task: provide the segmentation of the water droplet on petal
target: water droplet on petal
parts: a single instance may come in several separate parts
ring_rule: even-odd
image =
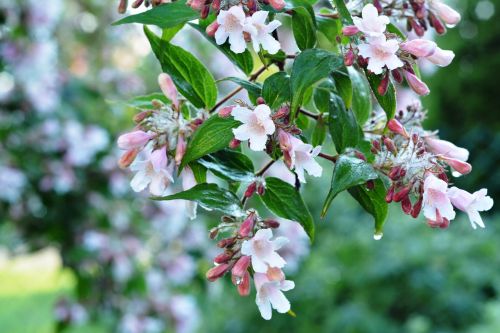
[[[383,233],[382,232],[379,232],[375,233],[373,237],[375,239],[373,240],[378,240],[382,239],[383,235]]]

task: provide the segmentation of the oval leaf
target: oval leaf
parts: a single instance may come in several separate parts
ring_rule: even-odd
[[[342,98],[347,109],[352,107],[353,87],[348,73],[346,68],[344,68],[340,71],[333,72],[333,77],[335,82],[335,86],[338,93]]]
[[[383,226],[386,220],[388,212],[388,205],[385,200],[386,190],[382,180],[376,178],[374,181],[375,186],[373,190],[369,190],[363,185],[356,186],[349,189],[348,191],[355,200],[370,214],[374,217],[375,223],[375,235],[381,236],[383,231]]]
[[[197,161],[199,163],[211,171],[217,176],[227,180],[239,182],[252,182],[255,178],[253,163],[246,155],[233,150],[227,149],[205,156]]]
[[[348,69],[349,74],[352,84],[353,91],[352,108],[353,111],[359,124],[362,125],[369,119],[370,113],[372,110],[372,99],[370,91],[370,87],[368,83],[362,74],[351,66]]]
[[[308,235],[311,242],[314,240],[314,224],[313,219],[299,192],[291,185],[277,178],[271,177],[265,178],[266,184],[266,189],[264,194],[260,198],[268,209],[275,214],[280,217],[298,222],[300,223]]]
[[[286,72],[277,72],[266,79],[263,84],[262,91],[262,96],[268,106],[272,109],[274,109],[280,106],[284,103],[290,101],[290,78]]]
[[[352,110],[346,108],[342,99],[338,96],[332,94],[330,100],[329,119],[328,121],[330,134],[335,145],[336,150],[340,153],[344,152],[347,147],[356,147],[360,138],[359,126]]]
[[[298,7],[293,9],[292,16],[292,28],[296,43],[300,50],[303,50],[311,48],[315,46],[317,40],[316,37],[316,30],[313,18],[310,13],[306,8],[302,7]]]

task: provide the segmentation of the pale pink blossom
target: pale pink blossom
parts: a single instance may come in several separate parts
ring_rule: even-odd
[[[247,32],[246,23],[246,16],[241,6],[233,6],[227,10],[221,10],[217,18],[217,22],[219,25],[215,34],[216,44],[221,45],[225,43],[229,38],[230,48],[234,53],[241,53],[245,51],[246,47],[246,43],[244,37],[244,32]]]
[[[178,109],[179,105],[178,96],[178,92],[176,87],[173,81],[169,75],[165,73],[161,73],[158,77],[158,83],[164,95],[171,101],[173,106]]]
[[[256,151],[260,151],[264,150],[269,135],[273,134],[275,130],[275,125],[270,116],[271,112],[270,108],[264,104],[259,104],[253,111],[245,107],[237,106],[232,110],[232,116],[237,120],[244,124],[233,130],[236,140],[243,141],[250,140],[250,149]]]
[[[410,87],[416,93],[421,96],[429,95],[430,91],[430,90],[426,84],[422,81],[414,74],[410,72],[405,70],[406,71],[403,71],[407,82]]]
[[[359,54],[365,58],[368,58],[368,69],[375,74],[381,74],[385,65],[390,70],[402,67],[403,63],[396,54],[399,48],[399,44],[396,39],[386,40],[385,35],[380,37],[369,39],[368,43],[361,44],[358,46],[359,50]]]
[[[304,176],[304,171],[307,171],[308,174],[315,177],[321,177],[322,173],[322,168],[314,158],[319,154],[321,150],[321,146],[313,147],[312,145],[303,143],[300,139],[290,136],[290,141],[291,145],[290,152],[291,161],[290,168],[295,170],[299,180],[303,183],[307,183]]]
[[[139,192],[145,189],[149,184],[149,190],[152,195],[159,196],[164,195],[167,188],[171,181],[173,183],[172,170],[167,166],[166,147],[153,152],[148,160],[142,161],[135,161],[131,166],[131,171],[137,171],[130,184],[132,188],[135,192]]]
[[[459,173],[463,175],[470,173],[472,170],[472,166],[468,163],[464,161],[458,160],[460,159],[451,158],[444,156],[440,156],[440,159],[444,161],[446,163],[452,168]]]
[[[342,34],[345,36],[352,36],[358,33],[359,33],[360,30],[354,25],[350,25],[348,26],[344,26],[342,29]]]
[[[252,266],[255,272],[266,273],[269,267],[283,268],[286,263],[284,259],[276,252],[278,250],[288,242],[288,239],[284,237],[278,237],[271,241],[273,234],[271,229],[261,229],[257,231],[252,239],[246,240],[242,243],[241,250],[242,255],[251,256]]]
[[[450,220],[454,219],[456,215],[447,192],[447,188],[448,184],[444,181],[429,173],[425,179],[424,183],[423,204],[423,208],[424,216],[431,221],[441,223],[443,219]]]
[[[425,58],[434,64],[441,67],[445,67],[449,65],[453,60],[455,56],[454,52],[450,50],[444,50],[438,47],[437,46],[434,52],[434,53],[429,56]]]
[[[453,26],[459,23],[461,19],[461,15],[455,10],[449,6],[443,3],[442,0],[431,0],[430,3],[430,8],[435,11],[438,16],[449,26]]]
[[[138,148],[142,148],[148,141],[152,139],[153,136],[150,134],[140,130],[135,131],[123,134],[117,139],[117,144],[120,149],[127,150]]]
[[[283,291],[287,291],[293,289],[295,286],[294,282],[289,280],[270,280],[267,274],[263,273],[254,273],[254,279],[257,292],[256,298],[256,302],[262,317],[266,320],[270,320],[272,316],[272,309],[274,309],[280,313],[286,313],[291,309],[290,303],[283,293]]]
[[[490,210],[493,206],[493,199],[487,195],[487,189],[482,189],[473,193],[472,194],[466,191],[460,189],[456,187],[453,187],[448,190],[448,195],[450,199],[452,204],[458,209],[468,214],[469,219],[473,228],[476,229],[477,227],[486,228],[479,213],[481,211],[486,211]]]
[[[388,17],[384,15],[379,16],[376,7],[372,4],[366,4],[362,10],[362,18],[357,17],[353,17],[353,21],[356,27],[362,32],[369,37],[382,37],[386,29],[386,25],[390,23],[390,21]]]
[[[405,51],[417,57],[427,57],[432,55],[435,51],[437,47],[436,43],[432,41],[424,39],[413,39],[400,44],[400,49]]]
[[[451,158],[457,159],[463,161],[467,161],[469,156],[469,152],[467,149],[459,147],[448,141],[429,137],[425,138],[425,140],[427,147],[432,153],[445,156]]]
[[[270,34],[275,30],[280,26],[281,26],[281,22],[277,20],[273,20],[267,24],[265,23],[268,16],[268,11],[256,11],[251,17],[247,18],[247,28],[250,33],[252,40],[253,46],[255,51],[259,51],[259,45],[261,45],[263,49],[269,52],[269,54],[274,54],[278,52],[281,48],[280,43]]]

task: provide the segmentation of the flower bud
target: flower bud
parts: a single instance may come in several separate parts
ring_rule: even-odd
[[[446,33],[446,28],[439,18],[438,18],[434,15],[430,14],[429,16],[429,20],[431,24],[434,28],[437,34],[442,35]]]
[[[279,108],[277,112],[272,115],[272,118],[275,119],[280,119],[285,117],[288,116],[290,111],[288,106],[283,106]]]
[[[241,256],[237,261],[233,267],[232,270],[232,274],[237,277],[243,277],[243,276],[247,271],[251,261],[251,257],[249,256]]]
[[[417,36],[421,37],[425,34],[425,30],[424,29],[416,20],[410,18],[408,19],[411,26],[411,27],[414,31]]]
[[[383,11],[383,7],[379,0],[373,0],[373,4],[374,6],[377,10],[380,15]]]
[[[217,244],[217,246],[220,248],[224,248],[232,245],[236,242],[236,238],[234,237],[229,237],[231,238],[227,238],[220,240]]]
[[[472,168],[471,164],[467,163],[467,162],[456,159],[443,156],[439,157],[452,168],[456,171],[463,175],[465,175],[471,172]]]
[[[395,155],[397,155],[397,149],[393,141],[387,137],[383,137],[383,142],[386,147],[389,151]]]
[[[259,96],[256,100],[256,104],[259,105],[265,104],[265,102],[264,98]]]
[[[257,194],[260,196],[264,195],[265,191],[265,186],[263,184],[259,184],[257,188]]]
[[[133,121],[137,124],[141,123],[141,122],[152,114],[152,111],[150,110],[146,110],[139,113],[134,116]]]
[[[400,44],[400,49],[401,49],[417,57],[426,57],[432,55],[435,51],[437,47],[436,43],[432,41],[423,39],[415,39]]]
[[[356,157],[357,158],[361,160],[366,162],[367,161],[366,156],[362,153],[356,150],[355,152],[354,150],[354,154]]]
[[[449,181],[448,177],[445,172],[441,172],[436,176],[440,179],[447,183],[449,183]]]
[[[179,106],[179,102],[177,96],[178,96],[178,92],[176,87],[174,83],[169,75],[165,73],[161,73],[158,77],[158,83],[164,95],[171,101],[173,106],[176,108],[180,107]]]
[[[390,73],[386,72],[383,78],[377,88],[377,91],[379,95],[384,96],[387,92],[389,84],[390,79],[389,78],[389,74]]]
[[[397,120],[395,119],[391,119],[387,124],[388,129],[392,132],[396,134],[398,134],[406,138],[409,138],[409,136],[406,130],[402,124]]]
[[[265,225],[270,228],[279,228],[280,224],[278,221],[270,219],[263,221],[264,225]]]
[[[454,52],[450,50],[442,50],[441,48],[437,47],[435,51],[432,55],[428,56],[427,59],[428,60],[434,64],[441,67],[445,67],[449,65],[453,60],[455,56]]]
[[[117,144],[119,148],[124,150],[128,150],[136,148],[141,148],[153,137],[152,135],[140,130],[127,133],[120,136],[117,141]]]
[[[351,48],[345,53],[344,58],[344,62],[345,66],[352,66],[354,62],[355,58],[355,56]]]
[[[372,140],[372,147],[376,149],[378,151],[382,150],[381,149],[381,146],[379,141],[377,140]]]
[[[423,96],[427,95],[431,92],[430,91],[427,85],[423,82],[415,75],[405,70],[404,73],[407,82],[412,89],[414,91],[419,95]]]
[[[399,179],[400,178],[400,174],[401,168],[400,166],[394,166],[396,167],[392,167],[388,175],[389,178],[394,181]]]
[[[232,257],[234,255],[231,253],[224,252],[218,255],[214,258],[214,263],[219,264],[227,263]]]
[[[453,26],[459,23],[461,19],[461,15],[455,10],[449,6],[440,1],[432,1],[431,3],[431,7],[442,20],[448,25]]]
[[[231,106],[226,106],[222,108],[218,111],[218,115],[223,118],[227,118],[227,117],[231,116],[232,110],[233,110],[235,106],[233,105],[229,105]]]
[[[369,190],[373,190],[375,188],[375,184],[373,180],[368,180],[366,183],[366,188]]]
[[[236,277],[235,281],[237,286],[238,293],[242,296],[249,296],[251,287],[250,282],[250,276],[249,272],[245,272],[245,274],[240,278]]]
[[[417,218],[420,213],[420,212],[422,208],[423,200],[423,196],[420,196],[418,200],[413,207],[411,211],[411,215],[413,218]]]
[[[391,185],[386,195],[385,200],[387,203],[391,203],[393,201],[394,189],[394,185]]]
[[[398,192],[396,192],[393,196],[393,201],[396,202],[401,202],[404,198],[408,196],[409,193],[412,188],[412,184],[410,184],[402,189]]]
[[[242,142],[234,138],[230,141],[229,146],[229,148],[234,149],[238,148],[240,145],[241,143]]]
[[[212,268],[206,273],[206,277],[210,282],[214,282],[215,281],[224,275],[229,270],[230,266],[226,263],[219,265]]]
[[[396,82],[401,83],[403,82],[403,77],[400,70],[399,69],[395,69],[391,71],[392,76]]]
[[[211,6],[214,11],[217,12],[220,10],[221,0],[213,0]]]
[[[176,149],[175,158],[176,165],[180,165],[183,158],[185,154],[187,145],[186,144],[184,137],[184,134],[180,133],[179,133],[177,141]]]
[[[405,196],[401,202],[401,207],[404,213],[408,215],[409,215],[412,209],[412,205],[410,200],[408,196]]]
[[[136,0],[132,3],[131,7],[133,8],[137,8],[142,4],[144,0]]]
[[[119,167],[123,169],[125,169],[131,165],[135,159],[139,151],[139,149],[129,149],[131,150],[127,150],[121,157],[118,163]]]
[[[248,9],[250,15],[257,11],[258,7],[257,6],[257,1],[255,0],[247,0],[246,5]]]
[[[253,230],[255,221],[255,215],[251,212],[248,217],[244,220],[240,226],[238,233],[238,234],[241,238],[245,238],[248,237]]]
[[[209,231],[209,237],[210,239],[214,239],[216,238],[219,231],[219,229],[215,227],[213,228]]]
[[[269,4],[276,10],[282,10],[285,6],[286,4],[284,0],[269,0]]]
[[[201,9],[200,18],[202,19],[206,19],[208,17],[210,10],[210,6],[206,5]]]
[[[188,0],[186,3],[187,5],[196,10],[201,10],[203,7],[205,3],[205,0]]]
[[[256,182],[252,182],[247,188],[244,194],[244,195],[246,198],[250,198],[255,192],[257,187],[257,183]]]
[[[219,23],[216,21],[214,21],[206,27],[206,32],[208,36],[213,37],[215,36],[215,34],[219,27]]]
[[[126,12],[128,1],[126,0],[120,0],[118,8],[118,13],[122,14]]]
[[[425,138],[425,142],[428,148],[432,153],[464,161],[468,161],[467,160],[469,156],[469,152],[467,149],[459,147],[448,141],[444,140],[427,137]]]
[[[352,36],[358,33],[359,31],[359,29],[354,25],[350,25],[342,28],[342,34],[345,36]]]

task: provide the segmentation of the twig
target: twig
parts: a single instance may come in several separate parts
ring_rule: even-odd
[[[255,174],[256,177],[259,177],[263,175],[275,162],[275,160],[270,160],[263,168],[256,173]]]
[[[316,120],[318,120],[320,116],[320,114],[315,114],[302,109],[299,109],[299,112],[307,116]]]
[[[337,159],[338,159],[338,155],[336,155],[334,156],[322,153],[319,153],[318,156],[330,161],[334,163],[336,163]]]

